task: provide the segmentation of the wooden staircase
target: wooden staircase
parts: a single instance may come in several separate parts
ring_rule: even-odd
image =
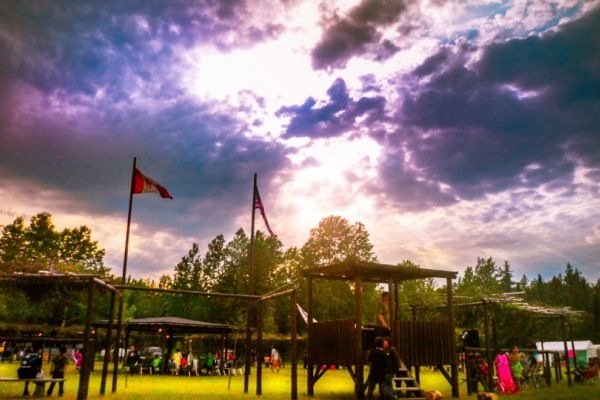
[[[404,363],[401,360],[400,367],[396,375],[393,379],[392,386],[393,391],[399,399],[426,400],[425,396],[417,381],[411,376],[410,372]]]

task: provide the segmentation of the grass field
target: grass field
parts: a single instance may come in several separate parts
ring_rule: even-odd
[[[255,396],[255,375],[251,375],[249,395],[243,393],[243,376],[231,377],[231,386],[228,390],[229,377],[213,376],[187,377],[163,376],[136,376],[119,375],[119,385],[117,394],[103,396],[99,395],[101,365],[98,363],[90,381],[89,399],[161,400],[166,399],[182,400],[197,399],[215,399],[260,398],[266,400],[290,399],[290,367],[283,368],[279,374],[274,374],[268,369],[263,369],[263,396]],[[553,384],[551,388],[543,387],[537,390],[527,389],[518,394],[504,397],[513,400],[529,399],[536,400],[575,400],[600,399],[600,385],[587,384],[574,386],[570,389],[565,382],[560,384]],[[348,373],[344,370],[335,370],[327,372],[315,387],[315,399],[353,399],[353,383]],[[422,387],[426,390],[440,390],[445,398],[449,398],[451,393],[450,387],[441,374],[427,371],[422,371]],[[23,383],[2,383],[0,385],[0,399],[22,398]],[[64,399],[71,400],[77,399],[78,373],[70,369],[67,374]],[[308,399],[306,392],[306,372],[300,365],[298,369],[299,399]],[[17,363],[0,365],[0,377],[16,377]],[[467,396],[463,378],[460,390],[462,399],[475,398],[475,395]],[[107,392],[110,393],[110,379],[107,386]],[[47,364],[45,370],[47,377],[49,368]],[[55,388],[55,397],[58,388]]]

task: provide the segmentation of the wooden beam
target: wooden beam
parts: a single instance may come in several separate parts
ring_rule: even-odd
[[[90,372],[91,366],[94,361],[94,349],[91,345],[91,327],[93,312],[95,288],[96,284],[93,279],[89,280],[86,316],[84,331],[84,342],[82,367],[80,373],[79,386],[77,396],[77,400],[86,400],[88,395]]]
[[[561,319],[561,328],[563,340],[565,357],[566,363],[566,370],[568,386],[571,387],[572,385],[571,369],[570,366],[568,354],[568,347],[566,335],[566,328],[565,330],[566,321],[564,315]]]
[[[262,363],[264,359],[263,349],[262,334],[263,301],[259,301],[257,305],[257,316],[256,323],[257,331],[256,346],[257,348],[256,353],[257,357],[256,378],[256,395],[262,395]]]
[[[108,374],[108,367],[110,360],[110,351],[112,343],[112,334],[114,318],[114,313],[116,297],[116,291],[111,293],[110,305],[109,318],[109,324],[107,329],[105,342],[104,349],[104,356],[101,381],[100,392],[101,396],[105,394],[107,376]],[[96,331],[96,336],[98,333]]]
[[[307,277],[307,299],[308,303],[307,307],[308,333],[308,354],[307,377],[307,393],[310,397],[314,395],[314,384],[313,380],[314,366],[312,362],[311,357],[314,351],[312,347],[311,340],[311,336],[313,333],[313,288],[313,281],[312,277]]]
[[[236,294],[230,293],[210,292],[206,292],[191,290],[167,289],[140,287],[125,285],[114,285],[115,289],[122,290],[140,291],[160,293],[180,294],[204,297],[213,297],[232,298],[237,299],[260,300],[262,296],[253,294]]]
[[[449,318],[450,342],[452,358],[451,370],[452,380],[451,384],[452,386],[452,396],[458,399],[459,395],[458,358],[456,349],[455,326],[455,314],[453,298],[452,283],[452,279],[447,277],[447,301]]]
[[[295,289],[291,291],[290,300],[290,319],[291,341],[291,369],[291,400],[297,400],[298,396],[297,371],[297,314],[296,291]]]
[[[355,361],[356,369],[355,373],[356,377],[355,382],[355,394],[359,400],[364,398],[364,372],[363,363],[362,330],[362,322],[363,312],[362,303],[363,305],[362,280],[359,278],[355,278],[355,328],[354,337]]]

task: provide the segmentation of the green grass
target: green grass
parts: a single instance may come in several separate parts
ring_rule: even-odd
[[[263,393],[261,397],[255,395],[256,374],[254,368],[250,381],[250,394],[243,394],[243,376],[231,377],[231,389],[228,389],[228,377],[212,376],[189,377],[159,376],[127,376],[120,373],[118,391],[115,395],[99,396],[101,363],[97,363],[90,382],[89,399],[106,399],[115,398],[129,400],[161,400],[166,398],[178,400],[203,399],[226,399],[237,398],[273,400],[289,399],[291,382],[289,365],[281,370],[279,374],[274,374],[268,369],[263,369]],[[525,389],[520,393],[506,398],[512,400],[528,399],[537,400],[575,400],[600,398],[600,385],[576,385],[569,389],[565,383],[553,384],[551,388],[543,387],[537,390]],[[315,387],[315,399],[329,399],[334,400],[353,399],[353,383],[346,370],[335,370],[327,372]],[[446,398],[451,396],[451,388],[441,374],[425,370],[421,373],[422,387],[426,390],[440,390]],[[0,387],[0,399],[13,399],[21,397],[23,384],[1,382]],[[75,400],[79,376],[72,368],[67,374],[64,399]],[[299,399],[308,399],[306,392],[306,371],[299,365],[298,372]],[[17,363],[0,365],[0,377],[16,377]],[[467,396],[463,376],[460,390],[462,399],[475,398],[475,395]],[[107,388],[109,394],[111,387],[111,377],[109,377]],[[45,364],[45,370],[47,377],[49,366]]]

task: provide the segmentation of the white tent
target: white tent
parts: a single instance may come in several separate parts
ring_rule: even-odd
[[[585,352],[585,361],[587,362],[590,358],[598,356],[597,350],[597,346],[588,340],[584,340],[580,341],[574,341],[575,351],[576,353]],[[552,342],[543,342],[543,348],[541,342],[536,342],[536,348],[539,350],[551,351],[559,353],[561,357],[564,356],[564,342],[560,341],[554,341]],[[573,349],[571,341],[567,341],[567,347],[570,353]]]

